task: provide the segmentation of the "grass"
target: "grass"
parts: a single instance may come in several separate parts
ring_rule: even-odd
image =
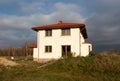
[[[80,57],[64,59],[61,59],[57,61],[52,64],[42,68],[40,68],[40,64],[37,63],[32,61],[33,60],[26,60],[28,61],[23,60],[21,61],[17,61],[17,62],[19,65],[11,67],[12,66],[8,66],[0,65],[0,81],[120,81],[120,56],[118,55],[94,55],[96,56],[86,57]]]

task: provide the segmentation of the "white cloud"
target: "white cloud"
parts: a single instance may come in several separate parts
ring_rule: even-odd
[[[18,43],[22,42],[22,43],[26,41],[27,40],[35,40],[35,36],[36,36],[35,32],[31,30],[32,25],[33,26],[44,25],[49,24],[56,23],[60,20],[62,20],[64,22],[73,22],[78,23],[85,22],[87,27],[87,32],[90,40],[93,41],[94,45],[102,45],[120,44],[120,38],[118,37],[120,28],[119,26],[120,26],[119,22],[120,20],[120,8],[119,10],[120,4],[120,0],[96,0],[88,1],[82,0],[74,1],[76,0],[71,0],[67,3],[68,2],[64,3],[64,1],[60,1],[51,0],[53,1],[47,0],[29,0],[31,1],[23,0],[0,0],[1,13],[0,14],[0,44],[3,48],[3,46],[19,45]],[[13,14],[11,15],[4,15],[6,14]],[[16,43],[15,45],[14,42],[16,42]],[[93,14],[92,16],[90,15]],[[82,8],[81,6],[82,4]]]
[[[68,4],[62,3],[58,2],[60,3],[55,3],[50,9],[52,10],[50,11],[54,11],[53,12],[46,14],[45,14],[41,12],[40,14],[40,11],[36,11],[36,12],[30,15],[23,17],[25,18],[30,22],[35,25],[42,25],[46,24],[55,23],[60,20],[62,20],[66,22],[66,21],[69,22],[77,22],[78,23],[86,21],[85,20],[85,18],[78,12],[82,11],[82,7],[80,11],[79,9],[81,8],[77,5],[73,4]],[[41,8],[40,4],[38,7]],[[34,9],[37,10],[37,9],[38,8]]]
[[[23,43],[27,41],[25,40],[32,40],[34,41],[36,36],[35,32],[31,30],[32,25],[33,26],[44,25],[49,24],[56,23],[60,20],[63,20],[63,22],[76,22],[80,23],[85,21],[85,18],[83,17],[82,16],[79,12],[80,12],[78,9],[79,6],[74,4],[57,3],[56,3],[51,7],[51,11],[53,12],[46,14],[45,14],[41,12],[40,14],[40,11],[44,10],[41,5],[45,5],[42,3],[37,3],[29,4],[31,3],[27,4],[26,3],[21,5],[24,5],[20,8],[24,11],[22,12],[27,12],[31,11],[31,12],[35,11],[35,13],[27,15],[20,16],[10,15],[0,15],[0,33],[3,33],[0,36],[1,38],[0,39],[5,41],[0,41],[1,42],[6,44],[5,46],[7,47],[11,45],[12,47],[12,45],[16,45],[17,46],[21,44],[19,43]],[[18,41],[18,44],[14,44],[15,42],[17,43]],[[22,8],[26,7],[25,8],[25,9]]]
[[[43,12],[44,10],[43,6],[46,5],[42,2],[33,2],[29,3],[25,2],[21,2],[20,4],[21,8],[20,6],[20,11],[24,13],[38,13],[39,11],[39,14],[42,10]]]
[[[84,9],[76,4],[68,3],[67,4],[60,2],[57,3],[53,6],[56,11],[60,11],[71,12],[79,12],[83,10]]]
[[[5,28],[5,27],[8,28],[12,28],[25,29],[30,26],[31,23],[26,20],[28,20],[27,17],[22,16],[18,16],[4,15],[0,15],[3,17],[0,17],[0,26],[1,26]]]

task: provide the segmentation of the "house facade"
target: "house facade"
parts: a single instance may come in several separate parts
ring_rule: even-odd
[[[54,59],[58,59],[63,57],[67,57],[68,55],[68,54],[72,53],[74,57],[79,56],[88,56],[89,54],[92,50],[92,45],[90,43],[86,43],[85,40],[86,39],[88,38],[85,26],[84,24],[72,23],[64,23],[61,21],[57,22],[59,23],[47,25],[34,27],[32,29],[37,32],[37,48],[34,48],[33,55],[34,61],[38,61],[40,62],[49,60]]]

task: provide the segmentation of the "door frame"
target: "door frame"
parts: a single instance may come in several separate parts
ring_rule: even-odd
[[[69,52],[70,54],[71,52],[71,45],[62,45],[61,47],[62,57],[67,57]]]

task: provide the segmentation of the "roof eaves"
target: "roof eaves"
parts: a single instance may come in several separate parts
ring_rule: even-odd
[[[80,28],[81,29],[81,33],[82,33],[84,38],[87,39],[88,37],[86,31],[85,24],[71,23],[56,23],[58,24],[54,24],[46,25],[42,26],[32,27],[32,30],[37,31],[41,30],[54,29],[59,29],[72,28]]]

